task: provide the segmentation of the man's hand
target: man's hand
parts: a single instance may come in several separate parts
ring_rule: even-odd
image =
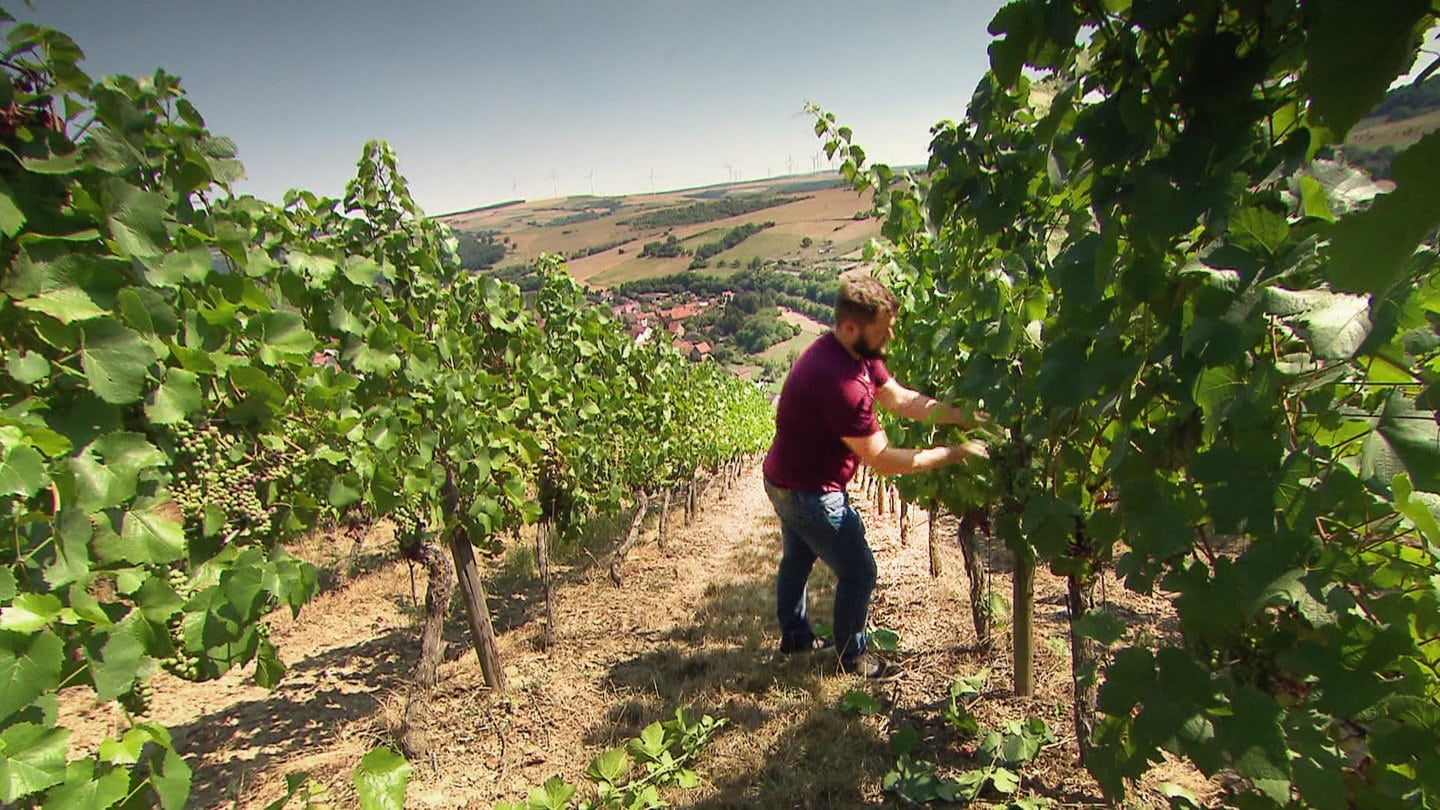
[[[989,459],[988,448],[983,442],[972,439],[957,445],[951,445],[952,451],[963,455],[970,458]]]
[[[956,411],[961,417],[954,423],[963,428],[973,430],[985,430],[989,428],[989,415],[987,412],[978,410],[970,412],[968,415],[961,411],[957,407]]]

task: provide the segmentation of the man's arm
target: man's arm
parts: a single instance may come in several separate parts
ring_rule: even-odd
[[[920,472],[963,461],[970,458],[988,458],[988,451],[983,443],[972,440],[959,445],[938,446],[921,449],[896,448],[890,445],[887,434],[883,429],[864,437],[842,437],[843,441],[859,458],[862,462],[882,475],[888,475]]]
[[[967,413],[954,406],[943,403],[901,385],[892,377],[876,391],[876,402],[887,410],[908,419],[939,424],[954,424],[966,428],[978,427],[984,420],[982,415],[973,412]]]

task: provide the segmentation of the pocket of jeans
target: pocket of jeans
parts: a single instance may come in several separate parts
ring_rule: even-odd
[[[819,504],[825,521],[834,530],[838,532],[842,526],[847,506],[846,496],[844,492],[837,491],[822,493],[819,499]]]

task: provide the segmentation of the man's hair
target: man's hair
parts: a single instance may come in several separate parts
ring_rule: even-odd
[[[852,271],[840,275],[840,284],[835,303],[835,326],[847,320],[854,321],[862,325],[868,325],[883,313],[894,314],[898,307],[896,297],[875,278],[862,271]]]

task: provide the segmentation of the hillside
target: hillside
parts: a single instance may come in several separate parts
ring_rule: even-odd
[[[862,246],[879,234],[879,223],[868,216],[869,203],[832,174],[824,173],[624,197],[583,196],[532,201],[514,201],[439,217],[462,239],[462,258],[484,257],[485,265],[465,265],[525,285],[533,283],[533,262],[542,254],[562,255],[572,276],[611,303],[614,313],[636,340],[667,339],[696,360],[714,359],[741,376],[765,384],[777,384],[795,356],[826,328],[837,275],[859,263]]]
[[[686,270],[694,259],[691,254],[665,258],[639,257],[646,243],[673,237],[688,254],[707,243],[718,241],[727,231],[748,224],[774,223],[743,241],[708,258],[707,273],[721,274],[756,260],[783,260],[805,266],[836,258],[853,257],[864,243],[878,234],[878,223],[865,217],[870,204],[829,172],[626,197],[581,196],[514,203],[442,216],[441,220],[462,234],[483,234],[506,245],[506,256],[495,264],[496,270],[526,266],[543,252],[565,256],[572,276],[593,288],[607,288],[627,281],[654,278]],[[764,205],[742,213],[725,215],[725,203],[735,208]]]
[[[1390,164],[1395,155],[1430,133],[1440,129],[1440,76],[1434,76],[1417,85],[1408,85],[1392,90],[1374,112],[1358,123],[1349,134],[1343,151],[1347,159],[1364,168],[1377,178],[1389,178]]]

